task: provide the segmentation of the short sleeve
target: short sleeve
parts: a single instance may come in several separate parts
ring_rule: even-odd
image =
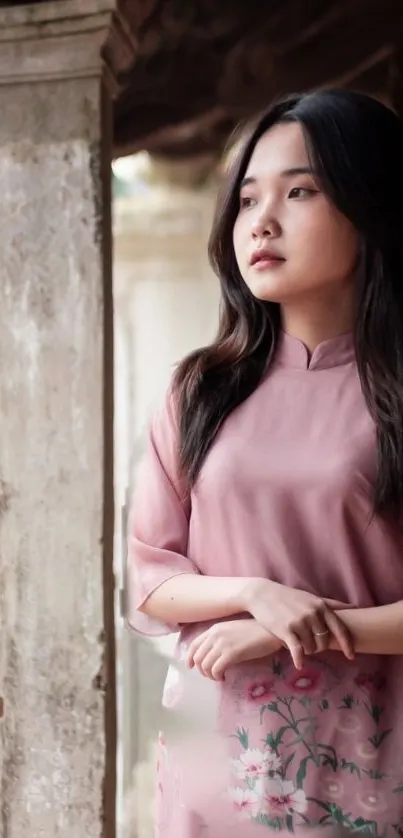
[[[199,572],[194,563],[187,558],[190,511],[190,495],[185,481],[179,474],[178,439],[178,427],[174,395],[169,391],[160,410],[156,413],[151,424],[146,453],[141,463],[131,504],[128,529],[127,589],[127,620],[130,627],[142,634],[153,636],[179,631],[180,626],[166,624],[152,618],[138,610],[150,595],[162,584],[176,575]]]

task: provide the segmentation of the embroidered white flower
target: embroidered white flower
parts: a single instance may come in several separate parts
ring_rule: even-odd
[[[272,817],[282,816],[292,810],[298,813],[304,813],[307,808],[307,801],[305,792],[301,789],[296,789],[291,781],[283,781],[279,779],[269,779],[265,780],[259,780],[255,787],[254,791],[259,795],[259,814],[266,814]]]
[[[281,761],[274,752],[269,749],[264,750],[256,749],[249,749],[242,753],[239,759],[232,760],[232,765],[235,773],[239,778],[244,780],[267,776],[269,771],[278,771],[281,767]]]
[[[239,787],[230,787],[228,790],[229,797],[232,802],[237,813],[243,817],[249,817],[253,815],[258,805],[258,799],[255,792],[249,789],[243,789]]]

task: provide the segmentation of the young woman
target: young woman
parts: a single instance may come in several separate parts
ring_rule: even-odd
[[[148,635],[179,630],[181,660],[212,682],[217,698],[216,738],[161,749],[159,764],[160,793],[157,835],[172,838],[258,838],[272,831],[307,832],[321,826],[381,836],[403,835],[403,349],[403,124],[393,112],[369,97],[341,90],[290,97],[267,110],[252,124],[222,187],[210,243],[210,256],[223,290],[221,319],[217,341],[185,358],[177,369],[163,407],[153,421],[148,452],[131,518],[129,562],[132,627]],[[166,703],[177,712],[186,712],[186,678],[181,668],[175,688],[166,690]]]

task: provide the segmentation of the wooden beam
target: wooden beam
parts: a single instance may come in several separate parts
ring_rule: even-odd
[[[133,140],[129,137],[125,139],[116,138],[115,145],[115,157],[122,156],[135,153],[145,148],[151,153],[159,153],[164,149],[170,148],[173,153],[176,147],[179,153],[183,152],[188,146],[193,155],[197,147],[204,152],[214,150],[215,140],[219,131],[223,136],[232,129],[226,110],[221,107],[216,106],[205,112],[192,118],[184,119],[179,119],[177,123],[172,123]],[[213,142],[208,142],[208,137],[214,137]]]
[[[394,0],[385,0],[381,3],[377,0],[367,1],[365,17],[356,13],[359,4],[351,4],[351,14],[342,17],[332,29],[329,38],[310,39],[291,52],[286,51],[274,62],[273,79],[273,91],[290,90],[297,85],[300,91],[325,86],[341,86],[349,82],[367,67],[383,59],[393,51],[394,39],[403,33],[403,16],[397,11]]]
[[[276,96],[290,91],[335,86],[353,86],[357,79],[369,82],[373,68],[385,64],[394,50],[395,38],[403,38],[403,16],[399,15],[393,0],[356,0],[352,3],[331,4],[318,0],[307,8],[291,0],[283,5],[261,26],[247,31],[243,39],[213,49],[211,43],[193,42],[190,29],[186,45],[172,52],[162,50],[150,61],[140,58],[131,75],[130,87],[117,104],[115,115],[115,148],[117,153],[127,153],[144,148],[164,154],[164,149],[187,153],[196,148],[210,151],[213,144],[221,145],[223,132],[230,132],[237,121],[250,115]]]

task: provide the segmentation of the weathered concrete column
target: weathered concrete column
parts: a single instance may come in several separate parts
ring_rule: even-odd
[[[112,838],[115,834],[115,701],[113,619],[113,501],[112,304],[110,252],[110,87],[116,73],[131,56],[130,36],[118,15],[112,15],[115,0],[63,0],[0,10],[0,584],[0,838]],[[101,61],[101,48],[108,36],[109,40]]]

